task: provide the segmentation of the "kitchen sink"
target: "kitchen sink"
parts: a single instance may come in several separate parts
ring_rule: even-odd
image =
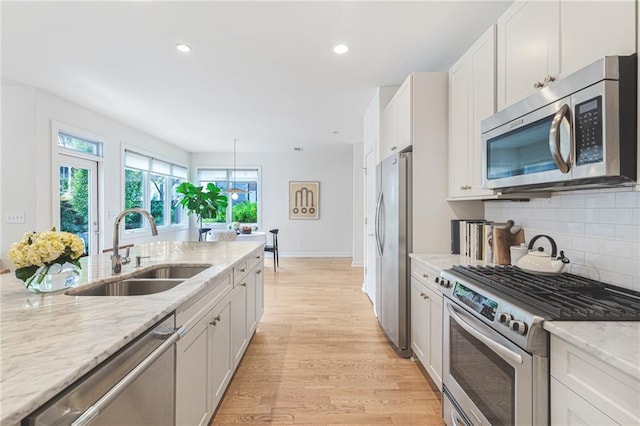
[[[191,265],[189,266],[162,266],[132,274],[136,278],[167,278],[171,279],[176,278],[180,278],[185,279],[190,278],[199,273],[209,268],[211,265]]]
[[[159,279],[137,278],[131,278],[112,282],[102,283],[94,285],[87,285],[67,290],[64,294],[72,296],[131,296],[152,294],[166,291],[184,282],[185,278],[167,278]]]

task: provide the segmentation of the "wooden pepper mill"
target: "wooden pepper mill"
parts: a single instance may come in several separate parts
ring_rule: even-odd
[[[511,263],[510,254],[510,246],[519,245],[525,242],[524,230],[520,227],[514,227],[514,221],[509,219],[505,225],[494,225],[493,230],[493,263],[503,265],[508,265]]]

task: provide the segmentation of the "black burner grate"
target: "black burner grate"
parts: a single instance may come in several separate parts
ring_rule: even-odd
[[[626,289],[594,280],[567,273],[551,276],[538,275],[526,272],[514,266],[463,266],[457,265],[452,268],[455,272],[477,281],[499,292],[510,296],[555,320],[592,320],[615,321],[640,320],[640,292]]]

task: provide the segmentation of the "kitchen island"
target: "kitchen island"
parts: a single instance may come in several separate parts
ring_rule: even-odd
[[[12,274],[0,275],[0,425],[13,425],[109,357],[156,323],[201,292],[220,275],[228,274],[251,253],[262,253],[263,242],[167,242],[163,241],[136,246],[131,251],[131,257],[144,256],[143,265],[137,269],[133,262],[123,266],[121,277],[126,278],[134,273],[162,265],[211,265],[205,271],[164,292],[141,296],[112,297],[68,296],[63,292],[35,294],[26,290],[23,283]],[[112,280],[110,255],[104,254],[81,258],[82,271],[78,285]]]

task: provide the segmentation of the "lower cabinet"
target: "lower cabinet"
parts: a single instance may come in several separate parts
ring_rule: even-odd
[[[433,280],[439,275],[439,271],[433,270],[412,259],[411,292],[411,338],[414,355],[422,364],[438,388],[442,391],[442,300],[442,295],[436,288]]]
[[[182,426],[197,425],[207,425],[221,400],[257,326],[263,311],[263,282],[262,275],[263,265],[262,250],[243,260],[250,267],[234,268],[233,272],[224,277],[217,279],[212,289],[197,296],[176,311],[177,323],[186,327],[188,331],[176,344],[176,425]]]
[[[574,425],[640,425],[640,380],[617,366],[612,365],[565,340],[552,334],[550,341],[550,403],[551,425],[569,426]]]

